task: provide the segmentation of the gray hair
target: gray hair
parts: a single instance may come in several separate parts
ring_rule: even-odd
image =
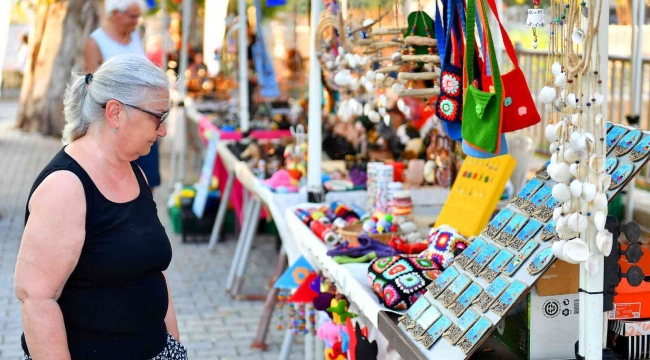
[[[112,57],[101,65],[93,75],[88,84],[86,84],[86,75],[73,71],[64,96],[64,112],[65,124],[62,135],[64,144],[68,144],[86,135],[91,124],[97,122],[101,123],[104,118],[105,110],[101,107],[112,99],[128,104],[139,106],[150,100],[151,92],[157,90],[169,90],[170,82],[165,72],[142,55],[125,54]]]
[[[106,14],[110,16],[113,10],[114,11],[124,12],[130,6],[134,4],[138,5],[142,12],[146,11],[148,7],[143,0],[105,0],[105,6]]]

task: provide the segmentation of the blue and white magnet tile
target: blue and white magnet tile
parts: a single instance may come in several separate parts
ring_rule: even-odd
[[[524,246],[519,253],[514,256],[503,270],[503,273],[508,276],[513,276],[515,273],[521,266],[532,254],[539,245],[535,240],[529,240]]]
[[[613,190],[618,188],[622,185],[625,184],[632,174],[634,174],[634,168],[635,170],[634,164],[628,163],[618,167],[611,176],[611,182],[609,190]]]
[[[500,248],[494,244],[489,243],[483,250],[472,262],[467,268],[466,270],[470,273],[477,277],[478,277],[480,273],[499,252]]]
[[[498,235],[494,240],[494,241],[503,246],[507,246],[511,242],[513,237],[517,234],[524,225],[529,218],[521,214],[517,213],[511,219],[501,232]]]
[[[542,230],[541,234],[540,235],[540,240],[544,242],[554,239],[558,240],[559,238],[556,229],[556,224],[555,220],[551,220],[546,223],[546,224]]]
[[[551,191],[552,191],[551,187],[547,185],[543,185],[531,198],[523,207],[521,210],[528,215],[531,216],[536,212],[538,208],[542,206],[551,196]]]
[[[431,284],[427,286],[428,294],[430,294],[433,298],[437,298],[460,274],[454,265],[450,266],[439,276]]]
[[[449,310],[457,317],[460,317],[472,304],[477,297],[482,293],[483,289],[477,283],[472,283],[458,298],[452,305]]]
[[[543,167],[536,171],[535,175],[538,177],[543,179],[546,180],[550,179],[550,175],[548,173],[547,168],[550,163],[550,160],[543,165]]]
[[[467,332],[458,343],[457,347],[461,349],[464,354],[469,354],[478,344],[487,332],[491,329],[493,325],[488,319],[484,317],[480,317],[476,323]]]
[[[533,217],[542,221],[546,223],[551,219],[553,214],[553,210],[562,204],[552,196],[550,196],[543,205],[542,205],[533,213]]]
[[[467,331],[477,322],[480,317],[481,316],[474,311],[469,309],[443,334],[444,339],[452,344],[456,344]]]
[[[419,337],[414,338],[418,341],[427,349],[431,348],[436,341],[441,338],[444,332],[452,326],[452,322],[447,316],[443,315],[423,334]]]
[[[465,273],[460,274],[438,298],[438,301],[447,309],[460,295],[472,282],[472,281]]]
[[[454,263],[464,269],[483,249],[487,244],[486,240],[480,236],[475,238],[471,244],[459,255],[454,259]]]
[[[634,147],[629,155],[630,161],[635,162],[642,160],[646,158],[650,152],[650,136],[647,135],[639,141]]]
[[[495,257],[485,269],[480,273],[480,277],[489,283],[491,283],[501,272],[506,266],[508,262],[512,259],[514,255],[509,251],[503,248]]]
[[[529,200],[533,195],[543,184],[541,180],[537,178],[532,178],[512,200],[510,203],[511,204],[521,209],[523,205],[525,205],[527,200]]]
[[[406,327],[409,326],[425,312],[431,305],[429,299],[425,296],[420,296],[416,301],[407,311],[404,315],[399,318],[399,322]]]
[[[530,275],[535,275],[541,272],[548,267],[554,258],[551,246],[547,248],[543,249],[533,257],[533,259],[529,265],[527,270]]]
[[[405,327],[414,338],[421,335],[435,323],[442,315],[442,314],[435,305],[434,305],[427,308],[421,316],[410,325]]]
[[[525,283],[515,280],[502,294],[492,306],[490,309],[492,311],[496,314],[502,317],[506,314],[509,309],[513,306],[528,287]]]
[[[483,232],[483,235],[489,238],[494,239],[512,217],[514,213],[511,209],[504,208],[490,221]]]
[[[614,148],[614,152],[616,156],[622,156],[626,154],[632,150],[642,138],[643,134],[641,130],[635,129],[636,130],[629,131],[618,143]]]
[[[510,282],[501,276],[495,279],[479,296],[475,302],[475,307],[484,313],[486,313],[496,300],[505,290],[510,284]]]
[[[614,157],[610,157],[612,158],[607,158],[606,162],[605,171],[606,173],[610,175],[613,173],[617,166],[619,161],[618,162],[618,158]]]
[[[618,126],[614,126],[607,134],[606,141],[606,150],[608,154],[617,144],[621,139],[628,131],[626,128]]]
[[[521,230],[517,234],[514,238],[508,245],[508,247],[513,249],[516,251],[520,251],[525,244],[534,237],[544,224],[536,219],[531,218]]]

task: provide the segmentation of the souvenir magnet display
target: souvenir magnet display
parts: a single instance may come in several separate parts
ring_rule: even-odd
[[[551,197],[551,189],[548,185],[544,185],[539,189],[525,205],[522,211],[531,217],[538,209],[538,208],[542,206],[549,197]]]
[[[494,241],[503,246],[507,246],[511,242],[513,237],[516,235],[526,222],[528,219],[527,217],[521,214],[515,214],[508,223],[505,227],[498,235],[494,240]]]
[[[416,338],[415,339],[421,343],[425,348],[429,349],[443,334],[452,324],[452,321],[448,317],[443,315],[422,335]]]
[[[634,146],[629,156],[630,161],[635,162],[644,159],[650,152],[650,136],[646,136]],[[611,174],[610,170],[607,172]]]
[[[538,231],[542,228],[543,224],[539,221],[535,219],[530,219],[509,244],[508,247],[509,247],[519,252],[525,244],[536,235]]]
[[[529,240],[524,246],[517,255],[516,254],[504,269],[503,268],[503,273],[508,276],[513,276],[514,274],[534,251],[539,245],[535,240]]]
[[[453,323],[451,327],[442,335],[446,340],[452,344],[456,344],[466,332],[470,329],[472,325],[476,323],[480,316],[474,311],[470,309],[463,314],[458,320],[457,322]]]
[[[500,276],[495,279],[485,291],[483,291],[475,301],[475,305],[479,310],[486,313],[496,300],[505,290],[510,284],[506,279]]]
[[[458,298],[453,304],[450,308],[450,310],[456,317],[460,317],[469,307],[480,294],[483,290],[478,284],[472,283]]]
[[[610,175],[611,175],[616,168],[618,164],[618,159],[616,158],[617,157],[607,158],[605,172]],[[631,153],[630,158],[632,155]]]
[[[521,209],[521,208],[525,201],[529,199],[543,184],[539,179],[533,178],[524,187],[519,193],[518,195],[514,197],[510,204],[511,204]]]
[[[480,277],[490,283],[500,274],[502,270],[513,257],[514,255],[509,251],[503,248],[484,270],[480,273]]]
[[[409,326],[427,310],[431,305],[429,301],[425,296],[421,296],[407,311],[404,315],[399,318],[399,322],[406,327]]]
[[[631,151],[633,147],[635,147],[640,140],[643,135],[641,131],[637,129],[629,132],[618,142],[614,149],[614,154],[617,156],[621,156],[626,154]]]
[[[527,288],[527,285],[520,281],[516,280],[499,296],[496,302],[490,308],[493,312],[502,317],[506,314],[511,307],[516,303],[519,298]]]
[[[460,274],[452,284],[439,296],[438,301],[446,308],[448,308],[472,282],[468,276],[464,274]]]
[[[634,165],[629,163],[617,168],[611,176],[611,183],[608,190],[612,190],[616,189],[627,182],[627,181],[634,172]]]
[[[480,273],[488,264],[498,253],[500,251],[499,247],[491,243],[490,242],[483,250],[472,262],[467,268],[466,270],[472,274],[478,277]]]
[[[458,270],[453,266],[449,266],[442,274],[438,276],[434,282],[427,286],[427,290],[433,298],[437,298],[459,275]]]
[[[486,241],[480,237],[475,238],[474,240],[460,255],[455,258],[454,263],[462,268],[465,268],[483,249],[487,245]]]
[[[551,161],[547,161],[543,166],[543,167],[536,171],[535,175],[540,178],[546,180],[550,179],[550,176],[547,171],[547,167],[550,162]]]
[[[616,126],[615,126],[607,133],[606,142],[606,151],[608,155],[609,153],[619,141],[628,131],[628,130],[622,127]]]
[[[424,311],[424,313],[408,327],[405,327],[413,337],[417,337],[423,333],[433,325],[442,315],[442,314],[434,304]]]
[[[512,210],[505,208],[500,211],[490,222],[482,234],[489,238],[494,239],[503,228],[508,222],[514,214]]]
[[[485,317],[481,317],[464,336],[458,344],[457,347],[461,349],[464,354],[468,354],[479,342],[482,338],[492,327],[492,323]]]
[[[561,205],[561,203],[553,197],[551,195],[544,204],[537,209],[533,215],[536,219],[540,220],[545,223],[551,219],[553,215],[553,210]]]
[[[527,270],[530,275],[535,275],[543,271],[552,261],[554,257],[553,254],[552,249],[553,248],[549,247],[544,249],[534,256],[533,260],[529,265]]]
[[[559,237],[557,233],[555,228],[556,224],[555,220],[550,220],[544,227],[541,233],[540,238],[541,240],[545,242],[549,240],[559,240]]]

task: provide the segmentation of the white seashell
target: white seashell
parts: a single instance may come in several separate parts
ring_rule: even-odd
[[[573,114],[571,117],[571,124],[575,126],[578,126],[579,122],[579,114]]]
[[[405,89],[404,85],[398,82],[397,82],[393,84],[391,88],[392,92],[396,94]]]
[[[582,160],[586,159],[589,154],[587,150],[587,148],[585,148],[578,151],[576,151],[576,156],[577,154],[578,159]]]
[[[372,70],[368,70],[365,75],[366,79],[370,81],[374,81],[375,79],[376,73]]]
[[[592,154],[592,155],[589,161],[590,170],[596,173],[601,173],[605,170],[606,162],[606,157],[603,155],[596,154]]]
[[[385,78],[385,74],[381,73],[377,73],[375,76],[375,81],[378,83],[382,83]]]
[[[552,191],[552,196],[559,201],[565,201],[571,198],[571,192],[568,186],[564,183],[558,183],[553,186]]]
[[[563,108],[564,102],[560,99],[558,98],[553,101],[553,106],[555,109],[555,110],[559,112],[563,110]]]
[[[581,195],[582,199],[588,202],[592,201],[594,199],[597,192],[596,185],[592,183],[588,182],[586,182],[582,184],[582,191]]]
[[[587,217],[577,212],[576,212],[571,215],[570,216],[568,220],[568,225],[570,229],[576,232],[581,232],[585,230],[586,230],[588,224]]]
[[[606,122],[605,119],[604,115],[602,113],[598,113],[597,115],[596,113],[594,120],[597,127],[601,129],[604,127]]]
[[[564,260],[570,263],[581,263],[586,261],[589,259],[590,253],[587,244],[580,238],[575,238],[575,239],[568,241],[563,248],[563,254]]]
[[[576,151],[582,150],[586,147],[587,139],[585,135],[581,133],[577,132],[573,132],[572,134],[571,132],[569,143],[572,148]]]
[[[597,247],[601,253],[605,256],[610,256],[613,244],[613,235],[609,231],[605,230],[603,231],[599,231],[596,237],[596,243]]]
[[[555,167],[555,170],[551,176],[551,172],[549,174],[553,180],[559,183],[567,183],[570,178],[569,165],[563,162],[559,162]]]
[[[566,86],[567,80],[566,73],[562,72],[555,77],[554,85],[559,88],[565,88]]]
[[[606,194],[603,192],[598,192],[592,201],[592,205],[594,210],[597,211],[606,211],[607,209],[608,202]]]
[[[367,19],[363,21],[363,26],[366,27],[370,26],[370,25],[374,24],[375,20],[371,19]]]
[[[607,216],[605,212],[601,211],[599,211],[595,213],[594,218],[594,223],[597,230],[597,231],[601,232],[605,231],[606,219]]]
[[[572,212],[572,200],[570,199],[566,201],[561,205],[562,211],[562,212],[566,214]]]
[[[583,30],[576,28],[573,31],[571,38],[572,38],[573,42],[577,44],[581,44],[583,43],[585,38],[585,34]]]
[[[553,213],[553,220],[557,222],[563,212],[561,207],[556,207],[558,208],[554,208]]]
[[[379,113],[382,117],[386,115],[387,113],[385,108],[384,107],[380,107],[378,110]]]
[[[605,98],[603,94],[598,93],[594,93],[593,95],[593,99],[595,99],[594,104],[596,106],[601,106],[604,102]]]
[[[554,142],[558,140],[558,138],[556,134],[556,130],[557,126],[556,124],[548,124],[545,130],[545,135],[548,141],[549,140],[550,142]],[[550,151],[553,152],[554,150]]]
[[[347,63],[348,61],[348,66],[351,68],[356,68],[356,67],[358,63],[355,57],[350,54],[347,54],[351,56],[350,57],[346,57]]]
[[[387,114],[383,116],[384,123],[386,126],[390,126],[391,120],[391,118],[389,114]]]
[[[599,269],[599,264],[596,256],[595,255],[591,255],[588,260],[584,263],[585,268],[589,274],[590,276],[594,276],[598,273]]]
[[[539,94],[539,101],[540,101],[545,104],[550,104],[555,98],[557,93],[554,87],[546,86],[544,86],[541,90]]]
[[[575,163],[578,159],[579,158],[577,152],[572,148],[567,148],[564,152],[564,160],[570,163]]]
[[[584,132],[586,133],[583,133],[586,139],[588,144],[594,144],[595,142],[595,138],[593,134],[589,132]]]
[[[570,185],[571,195],[575,197],[577,197],[581,196],[582,192],[583,185],[581,181],[577,180],[573,180]]]
[[[562,71],[562,65],[558,62],[554,62],[551,67],[552,74],[555,76],[558,76]]]
[[[375,85],[371,82],[369,80],[365,86],[366,91],[370,93],[372,93],[374,91],[375,87]]]
[[[576,108],[577,106],[578,100],[575,94],[573,93],[569,93],[566,100],[568,105],[571,107]]]
[[[558,240],[560,241],[555,241],[552,245],[552,249],[553,255],[557,258],[561,260],[565,260],[563,258],[563,249],[567,242],[566,240]]]
[[[572,176],[577,177],[578,175],[579,165],[575,163],[571,163],[573,164],[570,164],[569,169]]]
[[[372,109],[372,107],[370,103],[366,103],[365,105],[364,103],[364,115],[367,116],[368,116],[368,115]]]
[[[596,182],[598,185],[598,190],[602,192],[606,191],[610,186],[611,184],[611,175],[609,175],[605,173],[600,173]]]
[[[344,72],[339,72],[337,73],[336,73],[333,80],[336,85],[341,86],[345,86],[349,84],[349,79]]]
[[[558,141],[555,141],[551,143],[549,147],[549,151],[550,153],[554,153],[556,152],[559,145]]]
[[[555,130],[556,132],[556,137],[559,139],[564,139],[564,134],[568,133],[567,132],[567,123],[563,121],[563,122],[558,123]]]
[[[381,118],[380,114],[376,111],[372,110],[374,111],[370,111],[368,115],[369,120],[373,122],[373,123],[377,123],[379,122]]]
[[[388,99],[386,95],[385,94],[381,94],[379,97],[379,99],[380,103],[384,106],[388,103]]]

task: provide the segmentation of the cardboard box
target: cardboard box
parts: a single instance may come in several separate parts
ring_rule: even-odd
[[[523,359],[534,360],[546,360],[575,359],[574,347],[579,335],[579,297],[578,293],[552,296],[540,296],[534,287],[525,299],[503,319],[493,334],[494,338],[500,341],[518,356]]]
[[[580,269],[579,264],[572,264],[562,261],[555,261],[545,273],[539,279],[536,285],[537,293],[541,296],[551,296],[569,294],[578,294]]]

